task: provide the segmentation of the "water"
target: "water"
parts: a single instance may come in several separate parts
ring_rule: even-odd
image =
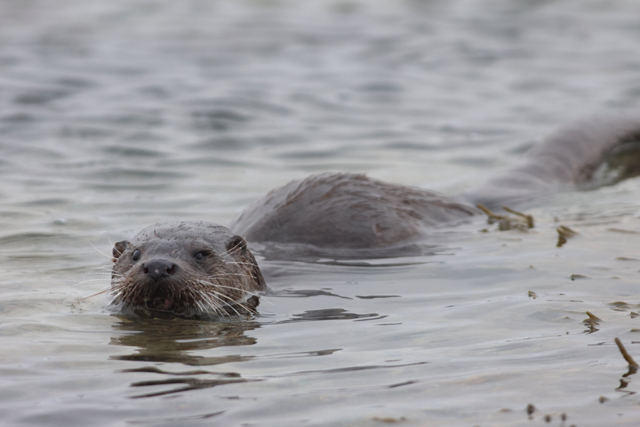
[[[0,1],[0,300],[0,416],[4,425],[162,425],[349,426],[404,425],[473,426],[521,425],[634,426],[640,422],[638,385],[612,340],[617,336],[640,361],[638,303],[640,216],[640,181],[634,179],[593,191],[563,193],[530,209],[538,224],[533,232],[498,232],[481,219],[436,232],[431,254],[385,259],[280,259],[258,254],[272,292],[263,298],[258,318],[225,322],[161,321],[120,318],[106,311],[104,295],[78,301],[108,288],[111,243],[130,237],[153,222],[181,219],[228,223],[249,203],[272,188],[321,170],[364,172],[376,178],[455,194],[514,165],[527,148],[558,126],[589,114],[634,112],[640,105],[640,5],[633,1],[297,1],[60,1]],[[555,247],[559,223],[579,231],[562,249]],[[531,403],[536,409],[529,419],[525,409]]]

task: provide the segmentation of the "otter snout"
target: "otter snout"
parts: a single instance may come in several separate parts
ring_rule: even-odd
[[[267,289],[264,279],[255,259],[247,247],[246,241],[241,237],[233,234],[226,228],[212,223],[192,222],[154,224],[143,230],[130,241],[116,242],[113,251],[112,291],[115,304],[123,311],[129,311],[146,316],[157,316],[159,312],[175,314],[180,317],[205,319],[229,315],[255,313],[259,300],[257,292]]]
[[[165,260],[153,260],[143,264],[143,273],[149,278],[156,282],[164,278],[171,276],[176,272],[177,268],[176,264]]]

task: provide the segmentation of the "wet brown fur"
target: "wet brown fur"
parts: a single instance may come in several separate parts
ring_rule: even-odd
[[[470,216],[480,213],[475,207],[479,202],[491,209],[543,196],[552,190],[567,187],[571,188],[590,180],[593,174],[614,148],[640,140],[640,119],[627,117],[615,118],[602,117],[574,123],[552,134],[541,143],[532,148],[522,163],[503,174],[454,198],[423,189],[382,182],[359,174],[322,173],[289,183],[272,191],[246,208],[237,220],[230,225],[230,229],[254,242],[298,243],[333,249],[355,249],[387,247],[425,238],[433,228],[444,224],[449,225],[468,220]]]
[[[143,230],[130,241],[117,242],[113,250],[114,262],[111,291],[114,297],[114,303],[122,306],[123,310],[132,310],[139,314],[153,315],[159,312],[170,313],[184,317],[204,317],[211,315],[241,314],[254,311],[258,303],[257,292],[264,290],[266,286],[258,265],[242,237],[233,235],[227,228],[212,223],[192,222],[155,224]],[[152,278],[146,267],[161,263],[169,273],[157,279]],[[202,259],[197,258],[202,253]]]

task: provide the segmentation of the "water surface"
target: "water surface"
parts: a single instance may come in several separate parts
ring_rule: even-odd
[[[141,1],[4,1],[0,2],[0,210],[0,415],[4,425],[133,425],[371,426],[382,425],[494,426],[521,425],[634,426],[640,424],[639,388],[612,340],[618,336],[639,361],[640,180],[634,179],[591,191],[568,191],[529,207],[538,224],[532,232],[499,232],[479,218],[469,223],[437,230],[424,253],[391,258],[273,257],[267,251],[257,254],[272,291],[263,298],[258,318],[217,322],[143,320],[114,316],[105,309],[106,297],[78,300],[108,288],[111,243],[130,237],[154,221],[204,220],[227,224],[248,204],[272,188],[319,171],[363,172],[375,178],[452,193],[464,190],[517,163],[531,145],[563,123],[592,114],[626,114],[640,108],[640,5],[631,0],[481,1]],[[561,249],[555,246],[560,223],[580,232]]]

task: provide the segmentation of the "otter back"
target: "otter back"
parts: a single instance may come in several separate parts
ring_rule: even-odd
[[[369,178],[363,175],[324,173],[293,182],[272,191],[246,209],[230,227],[235,232],[246,237],[249,241],[289,243],[302,243],[329,248],[373,248],[387,246],[419,236],[431,227],[445,222],[462,221],[477,212],[474,208],[457,202],[443,195],[417,188],[391,184]]]
[[[459,222],[479,212],[473,207],[478,203],[495,207],[507,203],[515,203],[548,193],[553,187],[574,186],[589,180],[611,150],[625,144],[640,140],[640,119],[612,119],[586,120],[560,130],[532,149],[526,161],[504,174],[490,180],[487,184],[465,192],[456,199],[422,189],[386,183],[355,174],[327,173],[311,176],[303,180],[294,181],[272,191],[248,207],[230,226],[233,231],[246,237],[249,241],[308,244],[324,248],[377,248],[399,244],[421,237],[436,225]]]

